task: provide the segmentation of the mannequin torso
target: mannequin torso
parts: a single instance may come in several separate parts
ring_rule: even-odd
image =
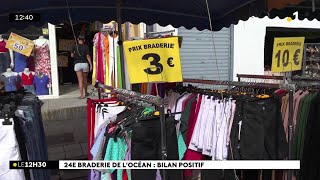
[[[42,37],[40,37],[36,40],[34,40],[35,44],[34,52],[35,68],[36,75],[38,76],[41,74],[43,74],[49,77],[50,80],[51,78],[51,66],[50,55],[49,44],[49,40],[46,39]]]
[[[23,72],[19,73],[20,77],[23,73],[24,74],[28,76],[29,76],[31,72],[32,75],[35,75],[35,72],[30,71],[29,68],[25,68]]]
[[[30,71],[29,68],[25,68],[23,72],[19,73],[20,76],[22,80],[22,84],[25,86],[29,86],[34,84],[33,83],[35,73]]]
[[[2,74],[5,78],[5,91],[7,92],[16,91],[17,89],[16,82],[17,84],[17,78],[16,78],[18,74],[17,73],[12,71],[11,68],[8,68],[6,72],[2,73]]]
[[[38,76],[35,76],[35,80],[34,80],[36,88],[36,94],[39,95],[49,95],[49,88],[48,90],[49,83],[49,79],[47,75],[43,74],[39,74]]]
[[[41,35],[38,39],[34,40],[34,43],[38,46],[42,46],[49,43],[49,41],[42,36]]]
[[[11,68],[9,68],[6,70],[7,71],[1,74],[6,77],[16,76],[19,74],[15,72],[13,72]]]

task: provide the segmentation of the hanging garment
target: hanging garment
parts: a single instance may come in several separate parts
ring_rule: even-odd
[[[96,47],[96,60],[95,58],[96,64],[96,80],[102,83],[104,83],[105,80],[104,75],[104,68],[103,53],[103,41],[104,35],[100,32],[94,36],[94,40],[93,40]]]
[[[233,122],[230,138],[231,140],[231,145],[232,149],[229,155],[229,159],[242,160],[240,159],[251,160],[267,160],[265,159],[278,160],[285,159],[287,156],[288,148],[283,126],[281,119],[280,107],[276,99],[256,99],[252,99],[240,100],[237,99],[236,106],[235,118]],[[234,155],[232,158],[230,155]]]
[[[6,47],[6,43],[3,39],[1,42],[0,40],[0,53],[9,52],[9,51]]]
[[[23,169],[19,169],[15,170],[9,169],[9,161],[20,161],[23,159],[21,159],[19,147],[14,129],[15,122],[11,119],[12,125],[4,125],[1,123],[5,120],[4,119],[0,119],[0,153],[0,179],[3,180],[26,180],[25,175]]]
[[[34,79],[34,77],[32,73],[30,71],[29,75],[25,74],[26,73],[21,73],[22,84],[25,85],[33,85]]]
[[[5,81],[5,90],[6,92],[10,92],[17,91],[17,87],[16,86],[17,82],[17,78],[16,76],[12,76],[6,77],[4,75]]]
[[[305,135],[304,148],[302,153],[301,174],[301,179],[305,180],[320,179],[320,172],[319,163],[320,155],[319,157],[320,144],[318,140],[318,138],[320,134],[319,127],[320,129],[320,121],[319,123],[320,115],[320,93],[315,93],[317,94],[310,102],[310,104],[308,116],[306,127]]]
[[[126,106],[116,106],[112,107],[99,107],[101,108],[96,107],[96,112],[100,112],[98,118],[96,115],[97,119],[95,123],[95,130],[94,134],[95,138],[97,136],[98,128],[104,123],[110,124],[112,117],[114,117],[118,114],[125,110]]]
[[[92,157],[90,154],[90,149],[92,148],[94,141],[94,134],[95,124],[96,106],[97,104],[95,103],[110,103],[108,104],[116,103],[118,99],[112,98],[109,99],[97,100],[88,99],[87,102],[87,109],[88,115],[87,115],[88,133],[88,158],[89,160],[93,158]]]
[[[131,156],[132,160],[161,160],[161,147],[160,124],[160,120],[149,120],[147,121],[143,121],[133,126],[132,134],[131,147],[132,153],[131,151]],[[166,133],[168,157],[166,158],[169,160],[179,160],[178,143],[175,125],[175,121],[173,118],[169,119],[169,117],[166,121]],[[156,170],[133,170],[132,168],[131,172],[132,180],[149,179],[156,179]],[[177,180],[182,179],[182,170],[167,170],[167,178],[165,179],[172,180]],[[140,153],[144,151],[146,153]]]
[[[46,43],[42,44],[44,45],[39,46],[36,44],[34,49],[35,57],[35,70],[36,76],[43,75],[44,75],[48,76],[49,80],[49,83],[51,83],[51,67],[49,49],[49,45]]]
[[[96,82],[97,73],[96,75],[97,71],[97,69],[96,64],[97,66],[96,59],[96,46],[94,43],[93,50],[93,59],[92,57],[93,62],[91,63],[93,63],[92,78],[92,85],[94,86]]]
[[[10,55],[9,52],[0,52],[0,73],[6,72],[7,68],[10,68],[10,63],[11,63],[10,59]]]
[[[103,43],[104,61],[103,59],[104,64],[103,69],[105,81],[105,85],[111,86],[110,82],[111,82],[109,78],[109,64],[110,66],[109,57],[109,50],[110,50],[109,48],[110,44],[109,39],[105,36],[103,36]],[[109,92],[107,89],[106,92]]]
[[[109,43],[109,79],[111,82],[111,86],[116,87],[117,87],[118,83],[118,62],[117,64],[118,60],[117,48],[118,46],[118,36],[114,37],[113,37],[109,35],[108,37]]]
[[[28,57],[17,52],[14,52],[14,71],[16,72],[20,72],[24,71],[25,68],[27,68],[27,63],[28,65],[27,61]]]
[[[39,76],[41,77],[35,76],[34,81],[36,91],[36,95],[48,95],[49,93],[48,85],[49,81],[49,77],[47,76]]]
[[[123,87],[122,80],[124,77],[122,77],[122,68],[125,68],[121,66],[121,60],[120,56],[121,58],[120,53],[120,48],[121,47],[117,46],[117,69],[118,75],[116,76],[118,76],[117,80],[118,78],[118,82],[117,86],[118,88],[122,88]]]

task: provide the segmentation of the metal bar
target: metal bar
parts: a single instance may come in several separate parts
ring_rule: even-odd
[[[262,75],[258,75],[242,74],[237,74],[237,77],[240,78],[252,78],[263,79],[267,79],[282,80],[283,78],[283,76],[274,76]]]
[[[147,95],[143,94],[128,90],[117,88],[111,87],[113,86],[108,86],[99,82],[98,81],[95,85],[95,88],[102,89],[107,89],[114,93],[120,94],[125,96],[129,96],[140,100],[154,104],[158,106],[161,106],[162,104],[162,99],[159,97],[151,95]]]
[[[293,97],[294,92],[295,91],[291,90],[289,92],[289,113],[288,130],[289,130],[288,137],[288,145],[289,149],[288,160],[294,159],[292,157],[292,152],[293,138],[292,140],[293,136],[293,100],[294,102]],[[293,171],[291,170],[289,170],[288,173],[288,180],[292,180],[293,175]]]
[[[145,33],[145,35],[149,35],[160,34],[172,33],[176,31],[174,30],[169,30],[169,31],[155,32],[149,32]]]
[[[194,83],[208,84],[215,85],[235,86],[243,87],[260,88],[279,88],[279,84],[261,83],[252,83],[246,82],[228,81],[224,81],[208,80],[190,79],[183,79],[183,82]]]
[[[304,47],[303,57],[302,64],[303,62],[302,67],[302,74],[304,77],[306,68],[306,64],[307,58],[306,60],[307,56],[306,53],[306,49],[308,45],[305,44]]]
[[[284,76],[274,76],[262,75],[258,75],[242,74],[237,74],[237,77],[240,78],[248,78],[265,79],[270,79],[279,80],[283,80]],[[291,77],[291,80],[294,81],[320,81],[320,78],[316,78],[300,77],[294,76],[296,77]]]

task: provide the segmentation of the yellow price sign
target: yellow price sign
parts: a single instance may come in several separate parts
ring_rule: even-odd
[[[49,33],[49,32],[48,28],[42,28],[42,34],[44,35],[48,35]]]
[[[17,52],[26,56],[30,56],[31,53],[34,47],[34,43],[33,41],[21,36],[14,33],[11,33],[7,42],[6,47],[7,49],[11,49],[13,51]]]
[[[305,37],[287,37],[283,38],[274,38],[273,52],[272,59],[272,72],[289,72],[294,71],[301,70],[302,66],[302,62],[303,52]]]
[[[124,51],[126,59],[130,81],[133,85],[134,83],[157,82],[183,82],[182,75],[180,56],[178,37],[173,37],[169,38],[162,38],[156,39],[140,40],[128,41],[124,42]]]

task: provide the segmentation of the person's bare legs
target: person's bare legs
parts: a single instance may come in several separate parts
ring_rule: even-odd
[[[85,94],[85,96],[89,96],[89,94],[87,90],[88,82],[87,80],[88,76],[88,72],[83,72],[82,76],[83,80],[83,86]]]
[[[84,98],[83,93],[83,74],[82,70],[80,71],[76,71],[78,81],[79,85],[80,94],[80,98]]]

